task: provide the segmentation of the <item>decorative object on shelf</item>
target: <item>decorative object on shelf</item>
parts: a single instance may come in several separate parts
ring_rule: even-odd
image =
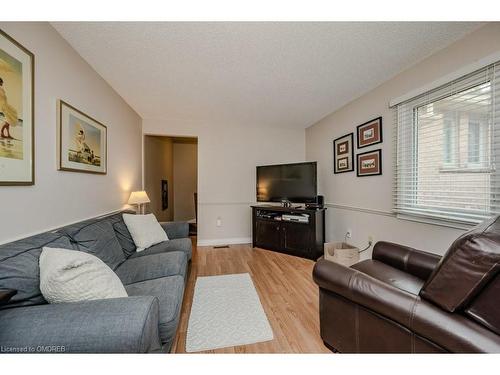
[[[0,185],[34,185],[34,55],[11,37],[0,29]]]
[[[161,179],[161,192],[162,206],[162,210],[164,210],[168,209],[168,180]]]
[[[358,177],[378,175],[382,175],[382,152],[380,148],[376,150],[357,154],[357,175]]]
[[[137,212],[141,214],[145,214],[145,209],[144,205],[148,203],[150,203],[150,199],[145,191],[136,191],[132,192],[129,198],[128,203],[130,205],[138,205]]]
[[[382,134],[382,117],[379,117],[357,126],[357,149],[380,143],[383,141]]]
[[[65,171],[82,172],[86,173],[107,174],[107,130],[106,126],[67,103],[59,99],[58,104],[58,150],[57,154],[58,158],[58,169]]]
[[[349,267],[359,262],[360,257],[358,248],[349,244],[345,242],[330,242],[324,244],[324,258],[329,261],[333,262]]]
[[[354,170],[354,161],[353,138],[353,132],[338,138],[333,141],[334,165],[334,174],[340,173],[349,172]]]

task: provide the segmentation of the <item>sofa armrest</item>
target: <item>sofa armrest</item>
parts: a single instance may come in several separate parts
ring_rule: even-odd
[[[447,350],[454,352],[483,352],[496,353],[500,352],[500,337],[487,329],[458,313],[449,313],[415,295],[399,289],[376,279],[359,271],[321,259],[316,264],[313,271],[313,278],[321,289],[342,297],[353,303],[357,304],[394,321],[420,336],[429,339]]]
[[[373,250],[372,259],[380,261],[386,264],[417,277],[423,280],[427,280],[441,259],[441,256],[434,254],[418,250],[401,245],[388,242],[381,241],[376,243]]]
[[[143,296],[88,301],[76,303],[50,304],[13,308],[0,311],[0,346],[3,352],[61,352],[84,353],[140,353],[161,351],[161,344],[159,336],[159,303],[157,297]]]
[[[161,225],[167,234],[168,238],[171,239],[185,238],[189,237],[189,224],[186,222],[160,222]]]
[[[411,312],[418,297],[414,295],[378,280],[357,270],[334,263],[321,258],[316,264],[313,270],[313,279],[320,288],[336,294],[394,320],[408,328],[410,323]]]

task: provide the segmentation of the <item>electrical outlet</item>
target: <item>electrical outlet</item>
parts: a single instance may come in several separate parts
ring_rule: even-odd
[[[370,246],[373,244],[373,236],[369,235],[368,238],[368,242]]]
[[[221,227],[222,225],[222,219],[219,217],[217,217],[216,221],[216,225],[217,227]]]
[[[352,231],[349,229],[346,234],[346,238],[347,238],[351,239],[352,237]]]

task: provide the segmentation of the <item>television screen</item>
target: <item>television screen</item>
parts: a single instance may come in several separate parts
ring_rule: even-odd
[[[280,165],[260,166],[257,167],[257,202],[280,202],[285,199],[296,203],[311,203],[316,201],[317,191],[317,162],[305,162],[307,163],[284,164]]]

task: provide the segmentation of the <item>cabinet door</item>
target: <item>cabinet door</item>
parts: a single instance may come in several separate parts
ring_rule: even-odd
[[[311,246],[314,242],[313,241],[310,227],[306,224],[294,223],[283,223],[283,239],[285,251],[294,254],[304,256],[309,256],[311,253]]]
[[[256,246],[261,247],[267,249],[279,250],[281,247],[280,223],[276,222],[261,220],[256,221]]]

